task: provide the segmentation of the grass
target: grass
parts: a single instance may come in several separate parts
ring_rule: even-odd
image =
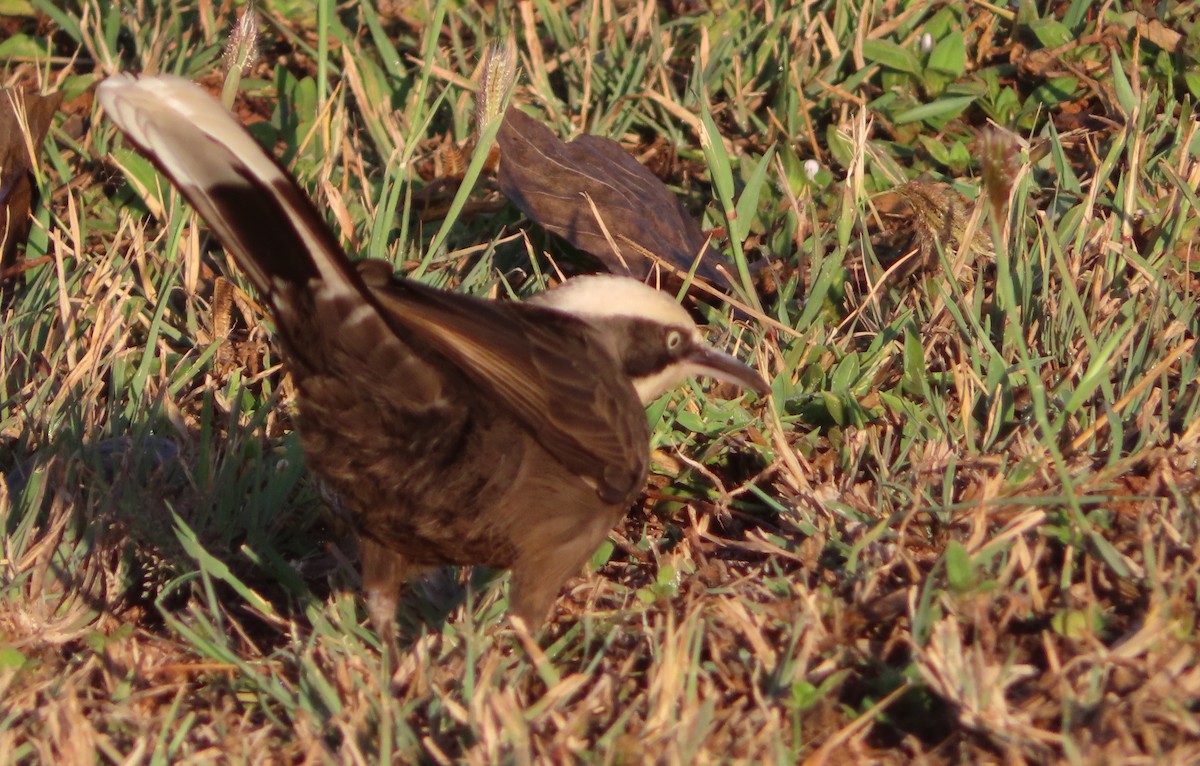
[[[1159,20],[1088,2],[950,6],[892,2],[630,3],[263,3],[262,51],[241,82],[235,111],[313,192],[348,249],[445,288],[485,295],[529,294],[581,260],[502,201],[487,170],[447,219],[471,136],[471,75],[489,40],[514,34],[523,72],[513,99],[567,138],[586,131],[618,139],[676,191],[753,285],[761,311],[709,310],[714,335],[758,361],[774,383],[769,404],[724,399],[693,383],[650,408],[655,464],[645,498],[560,599],[553,622],[531,643],[504,623],[505,577],[486,572],[436,572],[410,589],[398,615],[405,651],[385,657],[357,599],[354,551],[345,523],[306,470],[292,426],[293,394],[255,296],[219,284],[246,285],[179,200],[93,111],[89,88],[115,70],[180,72],[220,91],[224,37],[237,17],[212,3],[125,4],[32,0],[5,5],[4,80],[66,91],[67,101],[45,144],[24,273],[4,286],[0,340],[0,521],[0,757],[7,762],[578,762],[1183,763],[1200,759],[1200,644],[1196,624],[1200,578],[1200,391],[1197,347],[1197,17],[1186,3],[1163,4]]]

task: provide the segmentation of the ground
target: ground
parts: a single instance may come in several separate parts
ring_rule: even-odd
[[[261,2],[257,48],[222,57],[241,4],[0,1],[4,84],[63,94],[35,163],[28,239],[5,256],[0,311],[0,521],[0,760],[15,763],[169,762],[360,763],[1184,763],[1200,761],[1200,515],[1197,216],[1200,25],[1191,4],[985,3],[819,2],[310,3]],[[382,648],[356,591],[356,549],[338,501],[307,471],[294,428],[294,391],[255,292],[189,211],[94,106],[93,85],[117,70],[179,72],[218,94],[228,81],[233,111],[303,183],[353,256],[388,258],[402,274],[448,289],[506,299],[601,265],[529,219],[502,194],[488,136],[473,129],[477,67],[492,41],[511,38],[520,64],[512,102],[565,140],[587,133],[616,140],[676,195],[727,264],[734,297],[697,305],[712,340],[763,370],[773,387],[767,400],[696,382],[651,406],[653,475],[637,506],[563,593],[545,630],[527,637],[505,621],[506,575],[445,569],[414,583],[399,606],[399,651]],[[0,157],[25,156],[32,118],[5,131]],[[26,213],[4,190],[6,211]]]

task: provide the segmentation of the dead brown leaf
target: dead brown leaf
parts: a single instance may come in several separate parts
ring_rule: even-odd
[[[728,289],[728,279],[715,267],[727,264],[708,243],[703,231],[664,184],[612,139],[590,135],[581,136],[568,143],[559,140],[543,123],[510,106],[498,135],[501,157],[499,183],[504,194],[536,223],[600,260],[609,271],[645,279],[654,272],[656,263],[640,251],[648,251],[676,269],[687,272],[699,253],[704,252],[695,275],[716,286]]]
[[[34,91],[15,89],[0,89],[0,279],[15,262],[17,246],[27,238],[30,226],[29,213],[32,205],[34,188],[32,170],[54,114],[63,98],[62,92],[43,96]]]

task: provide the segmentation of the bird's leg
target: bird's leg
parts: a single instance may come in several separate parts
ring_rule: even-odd
[[[373,627],[386,644],[390,645],[395,639],[397,605],[400,590],[405,581],[422,571],[424,567],[414,564],[402,555],[384,546],[363,534],[359,539],[363,587],[368,615]]]
[[[536,632],[543,624],[566,579],[575,574],[597,549],[607,533],[609,528],[594,524],[592,529],[577,533],[574,539],[555,545],[532,545],[526,548],[522,555],[512,566],[512,575],[510,583],[510,613],[522,619],[531,632]]]

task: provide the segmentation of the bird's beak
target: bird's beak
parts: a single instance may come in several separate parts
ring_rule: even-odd
[[[763,397],[771,391],[770,387],[766,380],[755,370],[733,357],[706,346],[700,346],[689,358],[689,374],[711,377],[753,391]]]

